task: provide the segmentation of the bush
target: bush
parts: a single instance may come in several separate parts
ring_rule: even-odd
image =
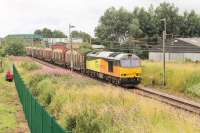
[[[75,115],[70,115],[66,117],[65,122],[65,128],[73,131],[79,133],[101,133],[104,129],[105,126],[102,120],[99,118],[97,113],[96,110],[92,109],[88,109],[90,108],[83,110],[79,113]]]
[[[37,87],[38,83],[43,80],[48,76],[46,75],[34,75],[34,77],[33,75],[28,83],[28,86],[31,90],[33,95],[36,96],[40,95],[39,94],[39,89]]]
[[[49,79],[45,79],[41,81],[40,81],[37,85],[36,87],[39,93],[38,94],[38,99],[42,105],[46,107],[51,103],[53,95],[54,95],[55,87],[54,89],[54,84],[52,84],[52,83]]]
[[[9,55],[20,56],[25,55],[25,43],[23,39],[18,39],[20,38],[16,39],[10,38],[6,38],[6,42],[5,53]]]
[[[185,81],[186,86],[185,89],[186,87],[185,91],[186,93],[192,95],[193,96],[200,97],[200,72],[199,74],[197,73],[192,75],[190,75],[192,76],[188,78],[186,82]]]

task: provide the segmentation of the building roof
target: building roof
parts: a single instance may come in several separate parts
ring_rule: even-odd
[[[174,39],[173,39],[166,41],[166,45],[165,48],[166,52],[173,53],[200,53],[200,38],[176,38]],[[151,46],[149,49],[150,52],[162,52],[163,48],[162,44],[162,40],[158,45]]]
[[[31,39],[41,39],[42,37],[43,36],[32,34],[10,34],[12,35],[8,35],[5,37],[12,38],[18,38]]]
[[[186,42],[190,44],[196,45],[196,46],[200,47],[200,38],[177,38],[180,40]]]

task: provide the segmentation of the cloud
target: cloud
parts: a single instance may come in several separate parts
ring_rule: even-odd
[[[47,27],[53,29],[58,29],[62,31],[67,34],[68,32],[68,24],[70,23],[76,26],[76,30],[81,30],[89,33],[94,36],[94,29],[98,23],[99,18],[104,12],[109,7],[113,6],[118,8],[122,6],[130,10],[137,6],[149,7],[150,4],[157,5],[165,0],[139,0],[141,1],[135,0],[95,0],[0,0],[0,36],[4,36],[8,34],[21,33],[33,33],[35,29],[40,28]],[[198,7],[200,4],[197,0],[167,0],[167,2],[174,2],[176,6],[178,6],[183,12],[185,9],[190,10],[194,9],[200,13],[200,9]]]

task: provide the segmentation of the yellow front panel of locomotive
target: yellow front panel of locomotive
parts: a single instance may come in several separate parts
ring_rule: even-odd
[[[100,72],[100,67],[101,59],[93,59],[91,60],[87,60],[86,63],[86,69],[92,70],[93,71]]]
[[[123,78],[130,78],[137,77],[141,77],[141,71],[142,71],[140,67],[136,68],[124,68],[120,67],[120,77]]]

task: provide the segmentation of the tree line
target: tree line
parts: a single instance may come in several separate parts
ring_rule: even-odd
[[[51,31],[53,30],[46,28],[42,28],[44,29],[39,29],[35,30],[34,34],[39,35],[45,38],[63,38],[68,37],[61,31],[57,30]]]
[[[137,7],[132,10],[134,11],[129,11],[122,7],[119,9],[112,7],[106,10],[103,16],[100,18],[98,26],[95,29],[95,35],[99,40],[104,41],[109,41],[124,42],[134,38],[135,39],[141,38],[146,40],[150,42],[151,41],[156,41],[161,36],[164,26],[160,19],[166,18],[167,24],[167,33],[179,37],[200,37],[200,15],[195,12],[194,10],[190,11],[184,11],[182,14],[177,7],[173,4],[164,2],[158,6],[154,8],[152,4],[148,9],[141,7]]]
[[[44,29],[39,29],[35,30],[34,34],[37,35],[39,35],[45,38],[67,38],[67,34],[66,36],[62,31],[57,30],[51,31],[53,30],[46,28],[42,28]],[[73,31],[71,32],[72,38],[79,38],[83,39],[83,42],[89,42],[91,37],[88,33],[80,31]]]

